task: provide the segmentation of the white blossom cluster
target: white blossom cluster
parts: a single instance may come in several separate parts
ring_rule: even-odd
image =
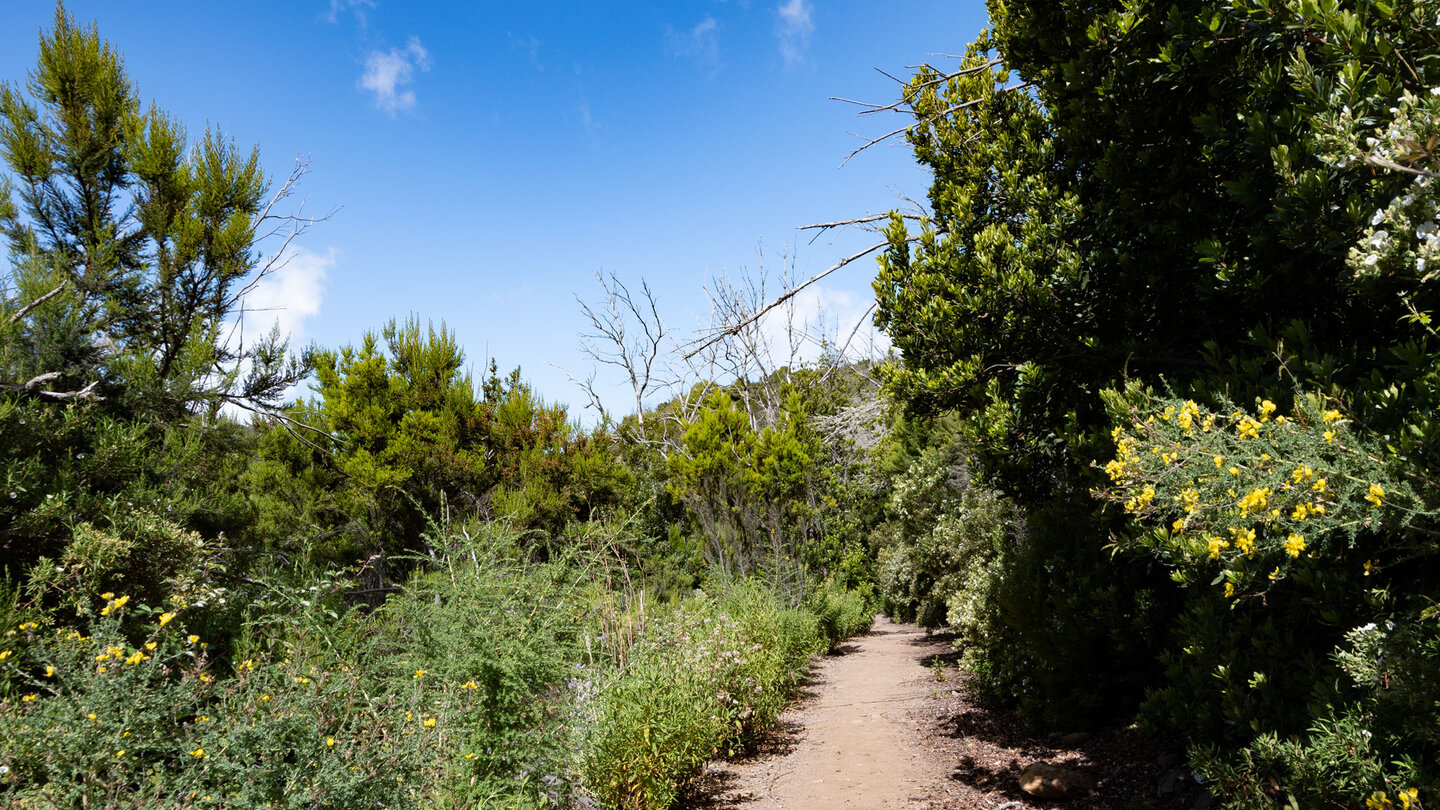
[[[1345,143],[1349,150],[1332,152],[1331,163],[1339,169],[1363,162],[1383,173],[1408,175],[1412,180],[1410,187],[1372,214],[1358,242],[1349,251],[1348,264],[1357,279],[1389,276],[1428,282],[1440,271],[1440,187],[1435,181],[1440,168],[1440,156],[1430,138],[1440,136],[1440,86],[1420,95],[1406,92],[1389,111],[1389,122],[1375,129],[1345,106],[1328,122],[1333,144]]]

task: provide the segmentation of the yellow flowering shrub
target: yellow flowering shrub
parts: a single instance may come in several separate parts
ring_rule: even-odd
[[[1252,413],[1238,407],[1215,411],[1188,400],[1159,399],[1143,408],[1117,396],[1111,399],[1121,415],[1112,433],[1116,456],[1102,466],[1112,485],[1095,494],[1119,507],[1147,530],[1130,539],[1172,565],[1177,582],[1219,573],[1216,584],[1231,583],[1230,592],[1240,597],[1257,595],[1311,556],[1352,557],[1357,571],[1370,559],[1354,552],[1357,536],[1408,525],[1421,515],[1431,515],[1412,484],[1381,461],[1381,451],[1366,444],[1339,411],[1314,398],[1298,398],[1294,414],[1282,414],[1273,400],[1259,400]]]

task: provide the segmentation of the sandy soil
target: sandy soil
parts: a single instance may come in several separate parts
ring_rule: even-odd
[[[1214,802],[1184,769],[1180,748],[1147,738],[1135,729],[1121,728],[1071,734],[1034,735],[1012,711],[983,706],[973,698],[954,666],[957,656],[949,636],[929,634],[912,625],[895,624],[880,616],[870,634],[856,638],[816,661],[810,677],[775,729],[751,756],[711,763],[680,803],[682,810],[820,810],[824,808],[906,808],[910,810],[1038,810],[1043,807],[1082,810],[1205,810]],[[1022,768],[1039,760],[1086,772],[1097,780],[1097,789],[1066,800],[1039,801],[1021,792],[1016,781]]]
[[[781,719],[776,734],[764,744],[758,755],[747,760],[713,763],[688,803],[692,807],[804,810],[811,808],[914,808],[949,774],[946,766],[914,743],[916,727],[909,714],[912,707],[930,701],[941,685],[924,665],[935,655],[949,652],[949,645],[910,625],[897,625],[881,617],[869,635],[852,640],[818,662],[798,700]]]

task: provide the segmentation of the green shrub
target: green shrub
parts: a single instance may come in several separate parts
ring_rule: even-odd
[[[788,696],[807,670],[809,657],[825,646],[817,616],[808,610],[791,608],[773,591],[756,581],[734,583],[724,595],[712,599],[702,593],[648,622],[644,636],[630,653],[626,666],[586,686],[596,692],[582,713],[585,727],[582,768],[588,789],[607,807],[658,810],[671,806],[681,786],[696,776],[711,757],[740,750],[754,741],[757,734],[773,725]]]
[[[108,598],[100,614],[79,630],[28,621],[4,641],[4,693],[0,701],[0,793],[10,807],[31,808],[95,806],[118,807],[304,807],[407,806],[419,795],[431,749],[444,735],[439,721],[427,726],[417,704],[368,696],[354,674],[344,669],[301,668],[292,660],[250,659],[228,668],[210,656],[207,642],[185,629],[183,615],[130,605],[123,596]],[[132,644],[134,625],[141,620],[150,630]]]
[[[816,616],[820,635],[826,647],[831,648],[845,639],[868,631],[873,623],[874,610],[872,604],[871,587],[861,590],[844,588],[833,580],[827,580],[807,595],[803,606]]]

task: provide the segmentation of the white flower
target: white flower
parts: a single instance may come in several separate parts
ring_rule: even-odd
[[[1370,225],[1373,227],[1379,224],[1383,221],[1385,214],[1384,209],[1377,209],[1370,221]]]
[[[1369,254],[1362,260],[1362,264],[1367,267],[1374,266],[1378,261],[1378,256],[1374,254]]]
[[[1430,89],[1430,94],[1434,96],[1440,96],[1440,87],[1435,87]],[[1438,19],[1437,22],[1440,22]]]
[[[1379,230],[1372,234],[1370,238],[1370,242],[1373,247],[1378,250],[1383,250],[1388,244],[1390,236],[1387,230]]]
[[[1421,223],[1416,229],[1416,237],[1420,239],[1428,239],[1436,232],[1437,224],[1434,220],[1430,220]]]

